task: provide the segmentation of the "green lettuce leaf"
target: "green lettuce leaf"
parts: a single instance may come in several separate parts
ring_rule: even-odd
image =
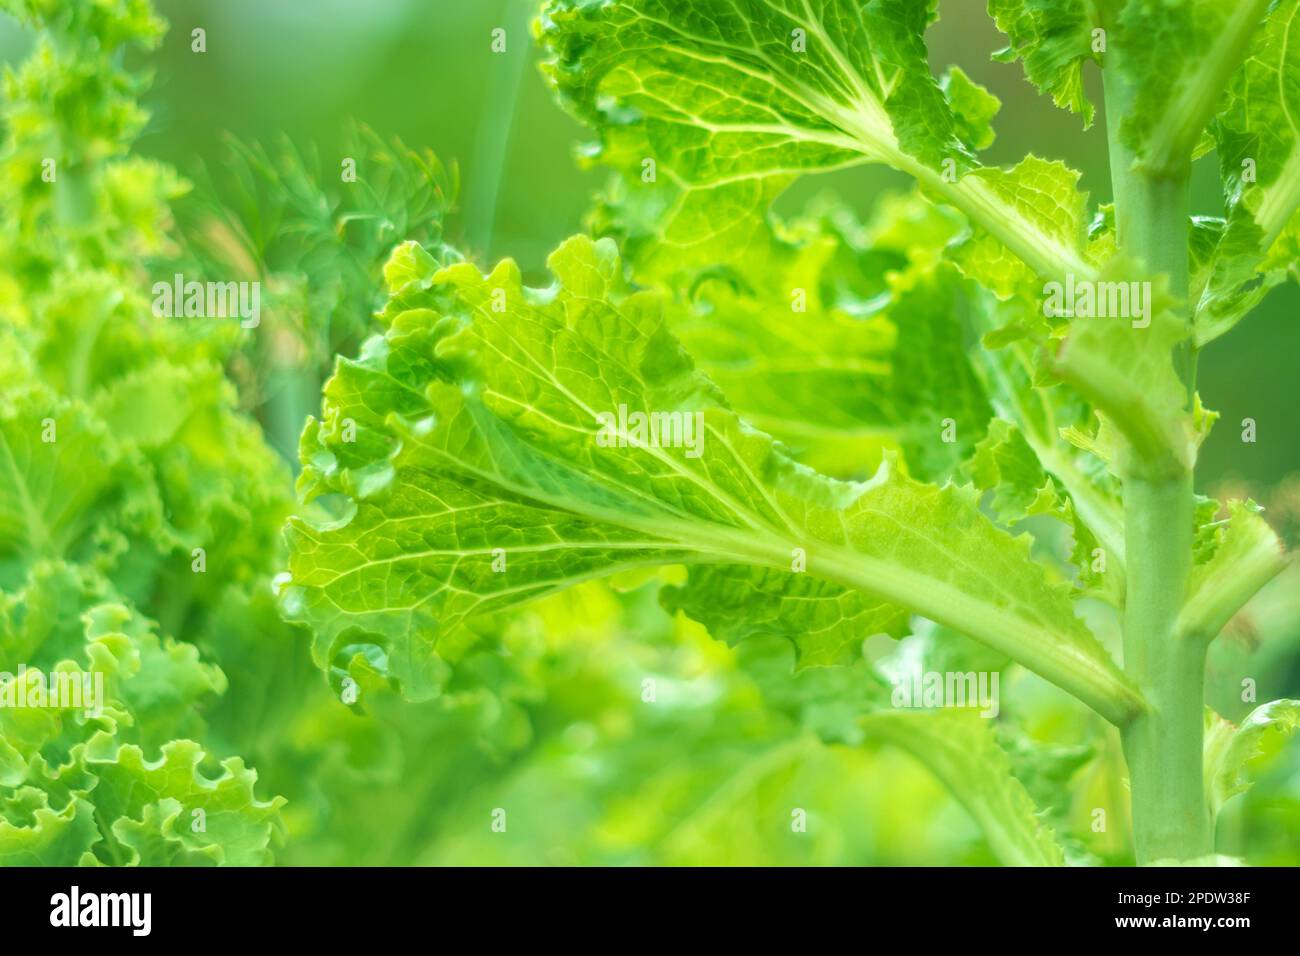
[[[939,83],[954,117],[955,134],[969,153],[975,154],[991,146],[995,139],[992,123],[1002,104],[987,88],[971,79],[960,67],[954,65],[949,67]]]
[[[1037,515],[1050,515],[1071,528],[1073,542],[1071,559],[1088,591],[1118,606],[1122,602],[1125,552],[1120,484],[1108,468],[1111,452],[1101,447],[1105,442],[1093,407],[1041,370],[1042,351],[1056,346],[1050,334],[1031,328],[1037,317],[1022,297],[1001,301],[986,292],[975,297],[976,322],[984,329],[983,347],[971,350],[971,361],[998,416],[989,426],[988,435],[964,467],[979,489],[993,492],[992,504],[999,519],[1008,526]]]
[[[1223,522],[1211,520],[1202,523],[1202,538],[1209,536],[1212,540],[1202,543],[1188,585],[1184,605],[1179,618],[1179,629],[1188,639],[1212,641],[1247,602],[1286,567],[1288,562],[1282,542],[1261,515],[1261,509],[1252,502],[1229,502],[1228,518]],[[1217,502],[1213,502],[1213,511],[1218,512]]]
[[[1043,824],[1027,790],[1014,775],[1009,757],[995,739],[989,722],[973,712],[962,710],[927,712],[897,710],[876,712],[861,719],[860,725],[869,736],[889,742],[912,753],[937,775],[980,825],[999,860],[1009,866],[1059,866],[1065,863],[1064,855],[1051,830]]]
[[[969,148],[989,142],[993,97],[950,75],[942,86],[929,70],[923,33],[936,14],[931,0],[890,0],[847,7],[832,0],[743,0],[734,10],[745,31],[686,0],[552,0],[543,10],[536,29],[549,57],[543,67],[562,104],[599,133],[601,143],[586,155],[616,169],[634,188],[654,189],[663,242],[677,248],[723,245],[743,249],[775,197],[797,176],[870,162],[892,166],[917,179],[935,199],[955,206],[1037,275],[1092,274],[1067,222],[1046,230],[1040,213],[1041,175],[1033,166],[966,176],[979,167]]]
[[[1125,455],[1114,464],[1121,475],[1139,459],[1156,472],[1191,468],[1209,418],[1201,418],[1188,408],[1187,387],[1180,379],[1173,363],[1174,348],[1186,340],[1188,333],[1160,285],[1155,287],[1146,306],[1147,315],[1141,318],[1073,318],[1068,335],[1054,360],[1055,372],[1095,406],[1128,442],[1127,448],[1141,449],[1140,456]],[[1122,261],[1116,259],[1105,268],[1102,282],[1122,284],[1130,281]]]
[[[787,222],[773,217],[757,225],[751,246],[744,251],[696,249],[686,254],[655,241],[652,231],[643,233],[645,192],[622,190],[617,201],[608,196],[593,219],[597,234],[619,238],[636,283],[658,289],[666,297],[669,327],[698,365],[721,388],[732,406],[750,423],[779,439],[795,459],[836,477],[863,478],[876,470],[885,451],[901,450],[909,474],[926,479],[948,478],[981,435],[990,411],[970,364],[960,307],[962,290],[954,272],[938,261],[945,243],[959,232],[961,223],[915,195],[887,195],[865,224],[839,203],[816,200],[804,214]]]
[[[1087,195],[1078,190],[1080,174],[1058,161],[1049,161],[1030,155],[1009,171],[990,166],[973,171],[965,181],[980,184],[980,191],[990,197],[990,201],[1008,210],[1043,242],[1050,242],[1056,249],[1069,249],[1073,267],[1061,270],[1079,277],[1092,275],[1093,267],[1087,263],[1084,250]],[[1029,301],[1040,302],[1043,292],[1042,269],[1013,249],[997,231],[985,225],[953,250],[953,260],[967,276],[1006,299],[1020,293]],[[927,189],[936,199],[942,196]]]
[[[1231,329],[1254,307],[1268,290],[1286,279],[1297,261],[1297,211],[1300,199],[1300,135],[1294,117],[1300,114],[1300,55],[1289,41],[1300,7],[1294,0],[1273,3],[1249,56],[1228,85],[1225,100],[1211,126],[1220,161],[1227,216],[1213,256],[1202,270],[1205,276],[1194,319],[1196,344],[1204,345]],[[1240,9],[1254,8],[1255,3],[1241,3]]]
[[[1212,814],[1217,814],[1228,799],[1249,789],[1252,783],[1248,775],[1251,762],[1263,754],[1268,737],[1290,737],[1300,725],[1300,700],[1275,700],[1257,707],[1237,726],[1206,708],[1205,769],[1207,796]]]
[[[1141,167],[1156,176],[1186,168],[1207,123],[1222,106],[1223,89],[1247,57],[1269,0],[1243,0],[1225,5],[1214,0],[1181,0],[1171,3],[1158,0],[1131,0],[1120,10],[1117,21],[1116,58],[1107,64],[1116,67],[1132,90],[1132,101],[1124,116],[1121,135]]]
[[[1082,72],[1084,63],[1090,60],[1099,62],[1100,58],[1093,48],[1092,31],[1094,27],[1090,5],[1084,0],[989,0],[988,9],[997,26],[1008,37],[1009,45],[994,55],[995,59],[1005,62],[1022,61],[1027,79],[1043,92],[1051,96],[1056,105],[1083,116],[1085,129],[1092,124],[1095,109],[1085,94]]]
[[[324,417],[303,432],[301,489],[307,501],[332,508],[289,523],[290,571],[282,595],[287,613],[313,626],[317,663],[327,665],[353,645],[372,645],[410,694],[421,698],[438,692],[438,654],[458,644],[463,623],[586,580],[640,567],[671,564],[744,565],[786,575],[805,573],[829,586],[822,600],[855,590],[960,628],[1066,687],[1113,719],[1139,705],[1136,695],[1072,610],[1068,593],[1028,557],[1026,540],[1011,538],[985,519],[968,489],[922,485],[885,466],[869,483],[836,482],[793,464],[771,441],[736,417],[667,332],[658,296],[626,288],[612,242],[574,238],[551,257],[557,283],[545,291],[523,288],[517,268],[508,260],[486,277],[469,265],[453,266],[397,289],[386,313],[388,333],[369,342],[358,361],[343,360],[326,391]],[[677,412],[678,440],[662,443],[632,429],[634,412]],[[713,594],[721,577],[687,584]]]
[[[975,486],[992,492],[992,508],[999,521],[1009,526],[1034,515],[1054,513],[1060,506],[1060,499],[1053,483],[1044,471],[1035,453],[1016,426],[1002,419],[994,419],[985,438],[977,445],[967,467]]]
[[[158,43],[165,26],[144,0],[9,0],[2,7],[38,28],[31,57],[5,77],[5,128],[0,157],[0,576],[0,685],[0,864],[269,863],[281,802],[253,799],[253,773],[212,745],[204,711],[228,691],[228,678],[211,660],[224,607],[268,584],[276,550],[275,529],[288,508],[288,469],[268,449],[221,368],[239,346],[237,323],[199,325],[159,319],[149,308],[147,262],[170,251],[171,204],[186,188],[171,168],[126,153],[148,117],[136,102],[144,81],[129,62]],[[41,158],[59,157],[57,181],[40,181]],[[179,839],[189,849],[172,855],[155,852]],[[207,810],[212,825],[194,827],[194,809]],[[49,700],[47,680],[70,696]]]
[[[158,761],[147,761],[139,747],[117,745],[108,735],[98,734],[87,741],[84,757],[88,771],[97,779],[94,795],[98,811],[113,822],[114,852],[125,852],[127,865],[267,865],[272,861],[269,845],[276,832],[277,816],[283,797],[261,802],[253,796],[257,774],[247,769],[238,757],[222,761],[222,775],[211,780],[198,771],[205,756],[197,743],[178,739],[164,745]]]

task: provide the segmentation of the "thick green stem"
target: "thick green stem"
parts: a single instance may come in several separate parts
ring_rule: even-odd
[[[1133,175],[1123,205],[1117,207],[1117,227],[1122,249],[1143,260],[1152,275],[1167,275],[1169,292],[1182,303],[1181,309],[1190,317],[1186,302],[1189,286],[1189,167],[1175,177],[1152,178],[1141,174]],[[1194,386],[1191,335],[1174,354],[1174,364],[1181,380],[1187,385],[1189,400]]]
[[[1204,642],[1183,639],[1177,626],[1191,571],[1194,499],[1192,470],[1169,470],[1164,462],[1158,469],[1135,446],[1125,464],[1124,500],[1127,579],[1123,632],[1125,671],[1146,697],[1151,708],[1123,728],[1122,739],[1129,770],[1135,850],[1138,863],[1167,859],[1191,859],[1213,853],[1213,831],[1203,783]],[[1191,162],[1166,164],[1159,170],[1139,171],[1119,132],[1133,95],[1112,60],[1104,73],[1118,240],[1122,251],[1143,263],[1151,276],[1166,275],[1170,293],[1186,307],[1189,282],[1188,243],[1188,186]],[[1172,358],[1191,395],[1192,353],[1185,346]]]
[[[1129,768],[1135,845],[1139,864],[1161,859],[1189,859],[1212,853],[1212,831],[1203,782],[1203,703],[1205,644],[1178,635],[1177,624],[1191,563],[1192,533],[1192,477],[1190,473],[1170,480],[1131,479],[1125,483],[1126,540],[1128,544],[1127,593],[1123,632],[1125,670],[1145,694],[1151,709],[1131,722],[1121,734]]]

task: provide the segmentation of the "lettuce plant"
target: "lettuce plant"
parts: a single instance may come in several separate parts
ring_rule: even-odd
[[[1196,390],[1196,359],[1295,268],[1300,231],[1294,1],[992,0],[989,10],[1031,83],[1090,125],[1096,117],[1083,75],[1101,69],[1114,200],[1095,207],[1066,163],[1030,155],[1009,169],[981,162],[1000,103],[955,65],[936,78],[924,42],[934,0],[548,0],[535,27],[557,99],[597,135],[583,158],[614,171],[584,234],[565,241],[550,258],[551,285],[531,288],[511,260],[486,271],[408,242],[388,259],[380,332],[338,365],[301,440],[303,514],[288,523],[290,562],[279,591],[284,614],[313,630],[313,654],[344,694],[381,680],[415,702],[439,698],[489,634],[525,604],[595,579],[652,580],[663,606],[743,649],[779,637],[793,644],[798,673],[763,682],[770,707],[793,709],[827,740],[885,739],[912,752],[957,794],[1004,863],[1053,864],[1080,857],[1052,802],[1075,757],[1025,762],[1034,745],[966,710],[921,711],[890,706],[909,656],[984,655],[980,671],[1032,673],[1097,715],[1096,747],[1118,733],[1130,786],[1133,858],[1142,863],[1215,859],[1215,816],[1266,735],[1294,728],[1300,703],[1266,702],[1236,727],[1205,707],[1205,668],[1210,643],[1286,563],[1281,544],[1252,501],[1211,501],[1195,493],[1197,451],[1215,420]],[[829,199],[788,221],[771,206],[796,179],[864,164],[890,166],[916,183],[863,224]],[[1193,160],[1214,150],[1222,167],[1223,216],[1191,217],[1187,194]],[[907,638],[893,656],[871,650],[877,634]]]
[[[594,132],[582,162],[610,173],[581,235],[560,244],[540,287],[511,261],[483,269],[449,219],[456,171],[360,128],[350,144],[355,183],[301,145],[240,146],[194,190],[170,166],[141,157],[143,60],[165,33],[147,0],[0,0],[35,36],[28,59],[6,73],[0,161],[0,668],[30,689],[49,676],[101,681],[100,707],[19,707],[0,695],[0,864],[509,863],[999,862],[1019,865],[1292,858],[1297,803],[1258,775],[1300,718],[1297,702],[1246,703],[1243,676],[1275,698],[1296,653],[1296,577],[1282,550],[1286,510],[1195,494],[1195,458],[1215,418],[1196,393],[1196,354],[1233,328],[1292,269],[1297,255],[1288,33],[1297,3],[993,0],[990,12],[1031,82],[1090,126],[1100,115],[1083,76],[1100,66],[1115,202],[1093,206],[1065,163],[1029,156],[1009,170],[983,163],[1000,104],[956,65],[934,77],[924,42],[935,6],[918,0],[548,0],[535,26],[557,101]],[[175,274],[264,284],[260,327],[153,315],[150,283]],[[916,187],[879,196],[865,218],[829,192],[801,204],[785,191],[801,177],[866,164],[893,167]],[[1223,170],[1223,216],[1188,215],[1190,164],[1214,151]],[[292,507],[293,475],[274,451],[290,445],[338,353],[319,416],[300,434],[299,513],[287,525],[288,571],[278,537]],[[974,676],[974,707],[929,706],[928,677]],[[967,811],[957,820],[920,765]]]
[[[232,680],[211,658],[214,644],[256,641],[265,664],[290,630],[278,621],[266,583],[276,551],[276,527],[289,509],[288,468],[268,449],[254,421],[242,414],[221,366],[237,348],[231,331],[158,322],[149,309],[147,262],[169,254],[170,205],[186,187],[171,168],[127,153],[148,118],[136,101],[142,79],[122,65],[127,57],[156,46],[165,28],[146,2],[9,0],[0,7],[40,30],[28,60],[5,76],[5,135],[0,150],[0,671],[5,673],[5,706],[0,707],[0,865],[252,865],[270,862],[284,800],[254,788],[258,776],[215,727]],[[37,687],[56,674],[100,691],[77,706],[14,706],[15,682]]]

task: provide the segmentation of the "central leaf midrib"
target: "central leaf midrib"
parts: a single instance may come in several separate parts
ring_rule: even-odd
[[[838,548],[818,539],[802,543],[765,527],[762,534],[711,521],[681,522],[677,516],[661,515],[642,519],[629,513],[609,511],[586,503],[555,499],[538,490],[459,463],[459,467],[520,497],[559,512],[636,531],[663,542],[665,551],[686,550],[715,556],[719,563],[735,563],[789,571],[792,548],[803,547],[808,556],[808,574],[894,603],[973,635],[1047,677],[1071,670],[1078,677],[1079,667],[1071,668],[1069,661],[1082,666],[1086,681],[1097,693],[1089,703],[1103,711],[1118,682],[1105,660],[1097,657],[1081,641],[1082,636],[1057,631],[1047,622],[993,605],[986,599],[969,595],[948,581],[847,548]],[[1014,595],[1008,595],[1013,604],[1019,604]],[[445,458],[447,453],[429,448]],[[607,490],[619,491],[602,482]]]

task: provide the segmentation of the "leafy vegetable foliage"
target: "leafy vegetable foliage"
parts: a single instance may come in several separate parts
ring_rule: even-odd
[[[858,819],[871,775],[893,779],[909,809],[936,805],[893,761],[915,758],[955,796],[984,835],[970,861],[1025,865],[1131,861],[1123,835],[1089,836],[1082,815],[1113,800],[1119,758],[1054,684],[1121,727],[1148,714],[1148,700],[1105,647],[1125,605],[1133,544],[1122,501],[1125,484],[1189,472],[1212,420],[1170,357],[1223,334],[1294,267],[1290,28],[1297,3],[992,1],[989,9],[1031,82],[1090,124],[1084,64],[1102,64],[1126,102],[1111,148],[1140,175],[1170,175],[1213,144],[1224,167],[1226,217],[1189,223],[1193,322],[1161,276],[1144,327],[1043,311],[1044,282],[1144,276],[1111,206],[1093,210],[1069,166],[1030,155],[1010,169],[982,164],[1000,102],[956,66],[933,76],[923,36],[937,14],[934,0],[728,0],[725,11],[687,0],[549,0],[536,26],[557,97],[599,136],[584,157],[616,173],[580,235],[551,256],[552,285],[531,289],[509,259],[484,272],[442,238],[456,179],[433,158],[359,130],[360,181],[328,190],[312,156],[232,145],[235,161],[180,210],[182,246],[173,245],[170,208],[189,188],[167,167],[126,155],[146,119],[121,54],[158,43],[164,28],[146,2],[7,0],[3,7],[43,28],[34,57],[7,81],[0,177],[0,659],[31,692],[46,674],[102,679],[104,709],[0,707],[0,863],[195,865],[267,863],[287,827],[289,863],[501,861],[690,863],[751,860],[836,861],[846,846],[881,859],[890,829],[923,846],[926,812]],[[1200,500],[1177,639],[1203,649],[1284,566],[1278,539],[1253,503]],[[142,262],[267,282],[273,333],[249,343],[232,325],[181,324],[149,315]],[[289,477],[242,408],[258,407],[274,442],[296,408],[254,391],[269,379],[312,391],[330,355],[340,360],[300,441],[302,509],[288,522],[289,570],[278,579],[279,611],[312,631],[312,655],[338,693],[316,683],[296,628],[278,620],[267,585]],[[1295,701],[1276,700],[1235,725],[1206,712],[1205,804],[1217,814],[1295,724]],[[885,198],[865,221],[826,197],[783,219],[770,206],[799,175],[884,163],[916,179],[917,191]],[[900,708],[889,687],[930,672],[990,674],[1014,688],[997,723],[965,710]],[[785,815],[796,793],[859,823],[790,843],[727,822]],[[475,842],[487,793],[493,806],[565,808],[557,822],[533,812],[507,841]],[[250,759],[290,801],[258,799]]]
[[[705,258],[722,245],[743,254],[766,208],[795,176],[871,162],[892,166],[918,179],[934,196],[970,215],[995,251],[1005,249],[1036,273],[1089,275],[1074,177],[1065,167],[1030,158],[1012,171],[980,167],[971,148],[989,143],[993,98],[966,80],[948,81],[947,92],[930,73],[923,36],[936,4],[903,0],[847,5],[829,0],[745,0],[732,6],[747,30],[734,31],[729,20],[683,0],[561,0],[546,5],[538,33],[553,57],[546,69],[563,104],[600,132],[599,160],[641,178],[654,163],[660,244],[669,251],[699,249]]]
[[[269,864],[283,800],[255,796],[256,775],[237,756],[218,760],[209,747],[203,713],[228,689],[227,677],[198,650],[223,623],[246,625],[230,607],[246,605],[274,550],[273,528],[287,510],[284,467],[266,448],[255,425],[241,416],[219,364],[235,345],[231,335],[183,328],[151,316],[140,261],[165,251],[168,205],[185,187],[167,167],[121,154],[145,121],[133,98],[137,79],[118,64],[128,49],[155,45],[164,28],[144,2],[8,3],[5,8],[43,27],[30,60],[6,78],[6,135],[0,160],[0,360],[5,388],[0,403],[0,661],[12,698],[0,712],[0,862],[15,864]],[[38,706],[38,695],[55,674],[78,685],[102,680],[103,697],[84,706]],[[57,159],[53,180],[41,177],[46,157]],[[205,554],[205,573],[192,573],[197,548]],[[187,643],[169,636],[183,627]]]
[[[1093,225],[1074,170],[1030,155],[1010,170],[980,164],[999,102],[958,68],[933,77],[922,36],[935,15],[932,3],[735,0],[727,16],[675,0],[551,0],[536,25],[558,99],[600,136],[584,156],[617,172],[589,220],[600,241],[572,238],[551,257],[552,287],[528,289],[509,260],[486,273],[410,243],[384,269],[391,297],[377,335],[326,384],[323,414],[302,436],[304,514],[289,524],[291,558],[280,599],[288,615],[313,629],[315,658],[341,681],[376,672],[417,700],[437,699],[466,658],[522,605],[580,584],[684,564],[687,572],[660,599],[742,651],[777,636],[793,643],[805,693],[843,695],[806,668],[834,664],[860,671],[864,636],[947,625],[1060,686],[1120,725],[1147,705],[1078,616],[1073,602],[1087,594],[1123,608],[1127,551],[1119,483],[1190,469],[1213,415],[1192,403],[1170,357],[1188,335],[1160,283],[1143,326],[1083,321],[1041,312],[1044,280],[1124,282],[1144,265],[1121,254],[1112,210],[1101,209]],[[1080,68],[1115,42],[1125,50],[1114,70],[1134,91],[1120,139],[1135,165],[1160,171],[1221,122],[1217,88],[1242,65],[1262,9],[1180,8],[1167,17],[1145,3],[1105,6],[1006,2],[991,9],[1033,82],[1091,122]],[[1058,863],[1077,854],[1045,830],[1003,744],[962,719],[892,712],[870,693],[837,698],[854,720],[815,721],[826,739],[858,739],[865,732],[902,744],[954,788],[1005,862]],[[1183,628],[1192,640],[1209,637],[1280,568],[1277,539],[1248,507],[1234,504],[1225,525],[1206,503]],[[772,202],[796,177],[866,163],[884,163],[915,177],[925,199],[897,197],[866,224],[825,199],[789,221],[771,215]],[[1047,518],[1068,529],[1076,591],[1007,530]],[[1132,40],[1157,28],[1188,66],[1144,83],[1152,65]],[[1231,225],[1195,229],[1199,281],[1208,289]],[[629,426],[629,413],[679,429],[674,442]],[[1229,586],[1207,586],[1232,564]],[[961,437],[936,443],[937,425]],[[767,684],[773,705],[789,694]]]
[[[1213,254],[1203,265],[1194,291],[1200,291],[1195,313],[1195,339],[1200,345],[1211,341],[1234,327],[1260,301],[1266,292],[1293,273],[1297,256],[1295,211],[1300,202],[1295,171],[1300,161],[1300,132],[1295,119],[1300,113],[1297,85],[1300,63],[1289,39],[1300,8],[1295,1],[1271,3],[1266,21],[1247,60],[1233,77],[1211,128],[1220,163],[1227,212],[1225,222],[1208,225],[1216,240]]]
[[[989,523],[968,491],[919,485],[887,464],[869,483],[839,483],[796,466],[765,436],[740,421],[669,336],[656,295],[626,289],[613,244],[576,238],[551,258],[557,286],[545,291],[524,289],[511,262],[484,276],[467,264],[435,272],[418,246],[399,250],[388,272],[397,278],[385,336],[368,344],[359,362],[343,362],[327,390],[326,417],[304,433],[302,487],[307,495],[346,494],[346,511],[329,521],[291,523],[290,611],[314,626],[319,662],[363,640],[376,645],[414,694],[430,693],[429,653],[471,614],[500,610],[578,581],[647,565],[708,564],[708,574],[691,576],[684,602],[702,605],[723,601],[728,590],[800,594],[778,614],[806,664],[850,660],[862,635],[896,627],[898,605],[949,622],[1021,661],[1076,686],[1076,692],[1114,714],[1133,704],[1132,692],[1072,610],[1067,593],[1028,558],[1026,546]],[[669,409],[699,440],[688,447],[671,447],[624,430],[627,410]]]

